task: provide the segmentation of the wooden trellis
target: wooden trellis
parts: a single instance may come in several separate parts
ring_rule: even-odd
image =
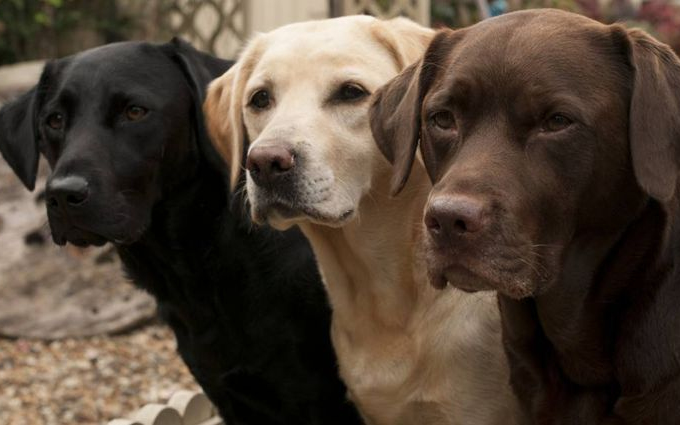
[[[132,33],[132,38],[149,40],[164,41],[175,35],[179,35],[191,42],[195,47],[222,57],[234,57],[245,40],[249,32],[247,14],[250,0],[149,0],[145,1],[131,0],[117,0],[118,7],[126,16],[134,16],[137,24]]]
[[[223,57],[233,57],[239,47],[246,39],[248,32],[246,14],[246,0],[175,0],[167,3],[161,13],[166,18],[161,21],[171,33],[180,34],[186,38],[199,49],[211,52]]]
[[[383,18],[391,18],[399,15],[408,17],[426,26],[430,24],[430,0],[219,0],[150,0],[142,2],[135,0],[117,0],[120,9],[130,16],[135,16],[137,21],[143,23],[135,31],[134,38],[163,41],[174,35],[181,35],[198,48],[226,58],[235,58],[243,43],[256,31],[267,31],[288,23],[313,19],[356,14],[368,14]]]
[[[390,18],[398,16],[405,16],[426,26],[430,24],[430,0],[332,0],[332,12],[333,16],[338,16],[356,14],[368,14],[383,18]]]

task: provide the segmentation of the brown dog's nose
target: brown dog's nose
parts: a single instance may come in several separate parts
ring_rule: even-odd
[[[437,197],[431,200],[428,206],[425,214],[424,221],[428,231],[435,241],[442,243],[446,243],[452,239],[464,236],[469,236],[483,229],[484,225],[484,205],[482,201],[467,196],[457,195],[455,196],[443,196]]]
[[[56,177],[49,181],[46,187],[46,198],[48,207],[53,208],[59,208],[66,210],[78,207],[84,204],[89,195],[89,186],[87,180],[79,176]]]
[[[295,166],[295,156],[291,148],[287,146],[275,145],[269,146],[256,146],[252,148],[248,154],[246,162],[246,168],[249,172],[251,177],[258,186],[271,185],[287,175]]]

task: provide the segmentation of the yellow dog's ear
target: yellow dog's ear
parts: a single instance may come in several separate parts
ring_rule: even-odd
[[[434,36],[435,31],[430,28],[422,26],[406,18],[399,17],[388,20],[377,20],[370,28],[371,33],[375,40],[383,46],[392,55],[399,72],[420,58]]]
[[[209,86],[207,96],[203,106],[207,128],[214,146],[229,167],[230,190],[234,190],[238,182],[241,173],[244,148],[248,142],[243,120],[243,107],[245,86],[260,56],[261,48],[260,38],[258,37],[249,43],[236,64],[220,77],[211,82]]]
[[[616,35],[627,40],[629,61],[634,71],[634,79],[629,116],[629,133],[631,154],[634,172],[640,187],[654,198],[662,202],[667,202],[676,194],[678,177],[680,170],[680,61],[670,47],[656,40],[641,30],[628,30],[614,25]]]

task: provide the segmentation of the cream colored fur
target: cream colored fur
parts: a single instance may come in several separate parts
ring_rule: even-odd
[[[237,65],[211,85],[205,107],[210,129],[218,149],[230,164],[236,183],[246,135],[251,147],[287,141],[304,155],[305,192],[301,194],[316,212],[313,218],[301,213],[292,217],[273,210],[258,210],[265,196],[249,178],[247,187],[255,221],[267,221],[279,229],[298,224],[314,248],[333,309],[332,336],[340,366],[340,373],[368,425],[487,424],[513,424],[517,405],[510,389],[508,371],[501,344],[499,316],[493,293],[466,294],[450,287],[440,292],[428,285],[418,250],[423,209],[430,186],[422,165],[417,162],[405,190],[395,199],[388,197],[391,168],[372,141],[367,115],[369,100],[350,105],[329,103],[328,96],[345,82],[358,83],[371,93],[421,56],[433,32],[404,19],[381,21],[366,16],[293,24],[256,37],[248,44]],[[247,106],[252,93],[265,86],[272,92],[273,106],[265,112],[255,112]]]

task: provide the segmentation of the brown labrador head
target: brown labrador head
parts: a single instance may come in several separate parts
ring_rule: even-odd
[[[639,30],[629,30],[617,25],[607,26],[574,14],[549,9],[511,13],[462,30],[439,32],[420,63],[408,68],[376,94],[371,112],[372,129],[380,149],[395,166],[393,189],[396,194],[404,183],[419,143],[429,176],[435,184],[426,207],[424,222],[430,279],[435,286],[442,287],[448,282],[465,290],[495,289],[515,299],[538,294],[549,288],[564,271],[566,252],[580,251],[584,262],[590,261],[588,251],[600,241],[611,240],[631,222],[649,197],[665,204],[675,196],[679,160],[676,141],[680,138],[680,61],[670,49]]]

